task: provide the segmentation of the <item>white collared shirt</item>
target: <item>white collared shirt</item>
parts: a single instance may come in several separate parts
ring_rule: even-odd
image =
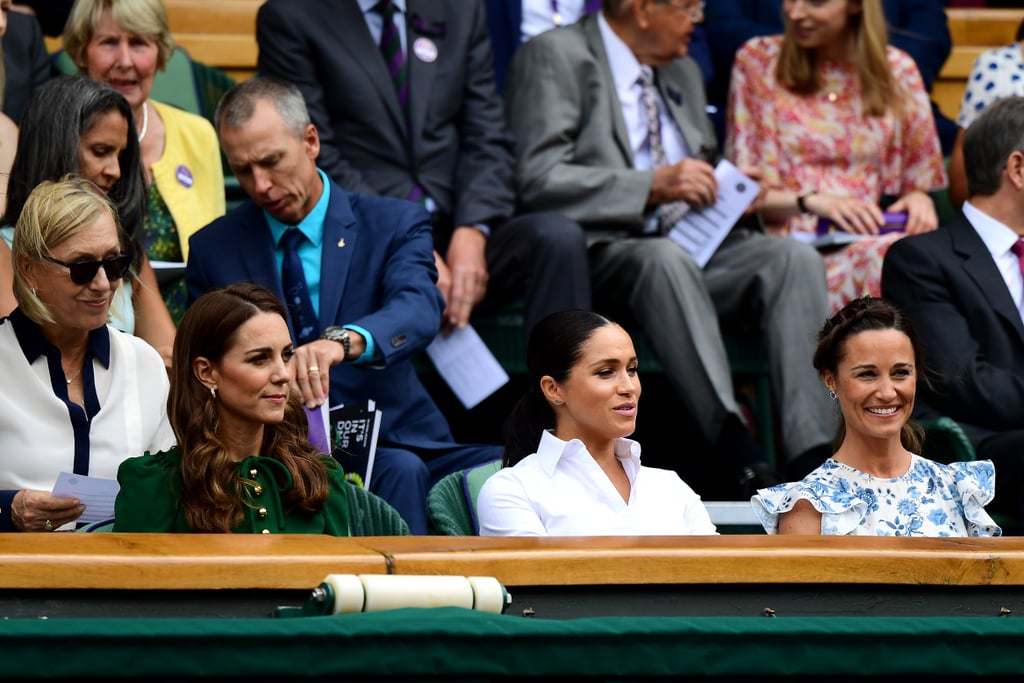
[[[640,64],[632,51],[613,30],[603,15],[599,13],[598,23],[629,138],[635,170],[650,170],[652,166],[647,120],[641,100],[642,88],[638,81],[643,70],[651,68]],[[660,93],[656,91],[655,98],[658,109],[662,142],[667,162],[671,165],[691,156],[678,126],[669,113]]]
[[[557,0],[554,6],[551,0],[522,0],[521,29],[521,42],[525,42],[535,35],[556,27],[554,20],[555,5],[562,20],[560,25],[565,26],[575,22],[582,16],[585,5],[585,0]]]
[[[990,253],[1024,322],[1024,277],[1021,273],[1018,258],[1010,249],[1020,237],[1012,229],[973,206],[969,201],[965,201],[962,208],[965,217],[974,228]]]
[[[611,481],[580,440],[563,441],[546,430],[542,435],[537,452],[526,457],[513,467],[500,470],[486,480],[477,499],[481,536],[715,535],[717,531],[698,495],[674,471],[640,466],[640,444],[629,439],[619,439],[614,449],[630,483],[629,501],[624,501]]]

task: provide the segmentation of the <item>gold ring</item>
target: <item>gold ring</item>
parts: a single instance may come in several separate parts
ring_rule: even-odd
[[[43,528],[47,531],[53,531],[54,527],[52,523],[48,518],[44,523]]]
[[[313,365],[315,366],[309,366],[307,369],[309,373],[318,372],[319,372],[319,370],[318,366]]]

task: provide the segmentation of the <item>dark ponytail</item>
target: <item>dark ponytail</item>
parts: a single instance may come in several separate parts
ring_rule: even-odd
[[[574,309],[553,313],[538,321],[531,330],[527,346],[527,375],[528,387],[511,411],[504,424],[505,449],[502,466],[513,466],[528,455],[535,452],[543,431],[555,427],[555,414],[543,393],[540,384],[543,377],[550,376],[558,383],[563,383],[581,356],[583,347],[590,339],[596,329],[613,323],[597,313]]]

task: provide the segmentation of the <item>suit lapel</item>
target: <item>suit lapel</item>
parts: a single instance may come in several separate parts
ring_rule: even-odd
[[[676,73],[671,67],[656,69],[656,80],[661,97],[666,106],[671,117],[676,123],[686,143],[690,156],[697,158],[703,158],[703,137],[701,131],[692,125],[685,106],[685,89],[682,83],[675,78]]]
[[[601,79],[606,86],[606,100],[601,106],[608,107],[613,126],[613,138],[624,158],[628,167],[632,168],[634,164],[633,155],[625,122],[623,118],[621,104],[616,91],[614,78],[608,60],[596,14],[587,16],[579,22],[585,35],[588,46],[602,72]]]
[[[417,0],[407,0],[406,28],[408,73],[410,90],[409,113],[409,127],[411,139],[415,141],[422,139],[424,120],[434,87],[434,81],[442,51],[446,49],[444,34],[445,19],[444,10],[440,3]],[[425,57],[429,55],[433,47],[434,59],[421,59],[416,52],[421,51]]]
[[[1022,340],[1024,340],[1024,323],[1000,273],[997,268],[987,247],[967,219],[962,216],[948,227],[951,232],[952,249],[963,259],[963,270],[977,284],[981,298],[990,302],[994,311],[1005,319],[1015,329]]]
[[[391,78],[378,45],[374,42],[358,3],[347,1],[332,4],[339,16],[337,23],[339,35],[338,45],[348,53],[350,62],[363,70],[367,78],[379,95],[381,103],[393,125],[405,141],[408,133]]]
[[[352,256],[355,252],[358,233],[356,222],[349,203],[349,197],[338,185],[331,183],[331,196],[324,225],[321,260],[321,275],[319,309],[318,313],[322,328],[341,319],[341,302],[350,267]]]

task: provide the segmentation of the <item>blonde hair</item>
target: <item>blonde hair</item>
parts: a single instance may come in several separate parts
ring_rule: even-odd
[[[879,0],[860,0],[861,13],[848,16],[855,35],[855,57],[861,86],[864,115],[874,117],[884,116],[891,102],[896,116],[902,109],[902,88],[893,75],[887,56],[888,38],[884,14]],[[776,72],[778,82],[793,91],[802,94],[811,94],[817,92],[821,86],[813,54],[796,44],[792,23],[786,19],[784,35]]]
[[[114,220],[122,250],[126,242],[114,206],[91,182],[79,176],[69,175],[58,181],[43,181],[29,194],[16,225],[11,246],[12,262],[16,264],[13,275],[13,292],[19,307],[26,316],[38,324],[55,322],[48,306],[41,301],[23,275],[23,265],[26,261],[43,262],[52,249],[72,237],[92,227],[104,212]]]
[[[153,40],[158,48],[157,68],[163,70],[175,48],[165,7],[160,0],[75,0],[68,17],[62,37],[64,49],[77,65],[84,62],[86,49],[104,12],[109,10],[114,21],[126,31]]]

